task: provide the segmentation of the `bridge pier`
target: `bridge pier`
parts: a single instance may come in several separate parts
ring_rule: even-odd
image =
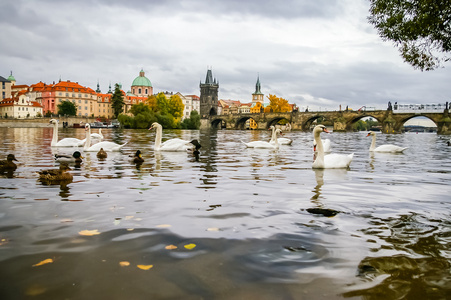
[[[448,110],[445,109],[443,116],[437,123],[437,134],[450,135],[451,135],[451,118],[450,118]]]

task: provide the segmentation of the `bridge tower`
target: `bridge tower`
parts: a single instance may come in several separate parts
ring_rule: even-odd
[[[208,69],[207,72],[205,83],[200,83],[200,112],[201,118],[207,118],[212,115],[217,115],[218,107],[218,95],[219,83],[213,77],[211,69]]]

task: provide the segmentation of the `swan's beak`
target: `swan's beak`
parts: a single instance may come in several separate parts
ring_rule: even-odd
[[[316,145],[314,145],[313,148],[314,151],[316,151]]]
[[[366,137],[370,136],[372,134],[368,133]]]
[[[327,133],[331,133],[326,129],[328,128],[324,128],[323,131]]]

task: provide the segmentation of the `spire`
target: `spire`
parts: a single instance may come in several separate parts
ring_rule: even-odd
[[[112,94],[111,86],[111,82],[110,81],[108,93],[111,94]]]
[[[213,84],[213,80],[212,71],[211,69],[208,69],[207,72],[205,84]]]
[[[96,91],[97,93],[101,93],[100,87],[99,84],[99,80],[97,83],[97,87]]]
[[[254,94],[262,94],[261,89],[261,85],[259,79],[259,74],[258,76],[256,86],[256,90]]]

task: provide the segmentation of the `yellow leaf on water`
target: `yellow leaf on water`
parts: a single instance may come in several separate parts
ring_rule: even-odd
[[[165,247],[165,249],[170,250],[177,249],[177,246],[173,245],[169,245]]]
[[[79,232],[80,235],[89,236],[97,235],[101,233],[96,229],[97,230],[84,230]]]
[[[172,226],[168,224],[160,224],[162,225],[158,225],[155,227],[162,228],[167,228]]]
[[[134,216],[127,216],[126,215],[125,220],[129,220],[134,218]]]
[[[50,259],[46,259],[32,266],[34,267],[39,266],[50,263],[53,263],[53,259],[52,259],[48,258]]]
[[[127,231],[133,231],[135,229],[133,228],[128,228]]]
[[[131,264],[127,261],[121,261],[123,262],[119,262],[119,264],[121,267],[125,267],[130,265]]]
[[[152,265],[137,265],[137,267],[143,270],[148,270],[152,268],[154,266]]]
[[[208,228],[207,231],[219,231],[219,228],[213,227],[212,228]]]
[[[191,243],[192,244],[188,244],[184,246],[186,249],[190,250],[196,247],[196,245]]]

